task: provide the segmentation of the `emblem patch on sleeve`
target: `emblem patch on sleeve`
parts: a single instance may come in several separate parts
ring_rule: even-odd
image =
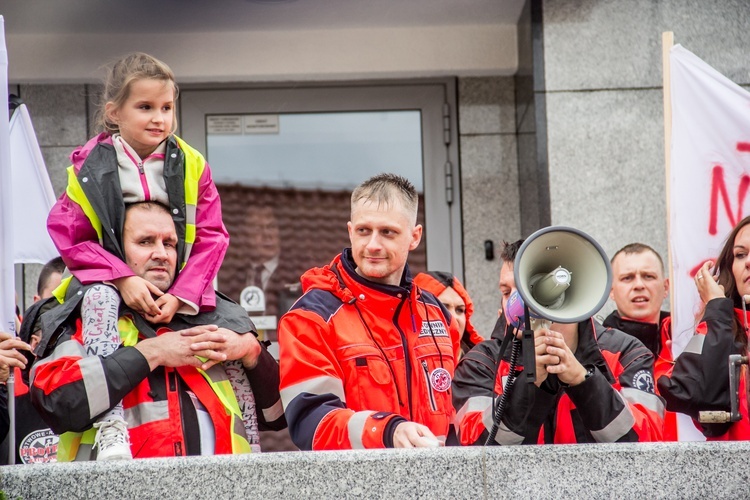
[[[633,380],[633,386],[636,388],[645,392],[654,393],[654,383],[653,376],[651,372],[647,370],[640,370],[634,375]]]

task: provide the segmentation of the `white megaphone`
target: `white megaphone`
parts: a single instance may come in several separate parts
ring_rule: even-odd
[[[609,260],[600,245],[593,239],[582,231],[573,228],[558,226],[552,226],[538,230],[526,239],[518,250],[514,264],[514,275],[516,287],[522,300],[528,308],[531,317],[557,323],[577,323],[588,319],[602,307],[607,299],[611,288],[612,276]]]

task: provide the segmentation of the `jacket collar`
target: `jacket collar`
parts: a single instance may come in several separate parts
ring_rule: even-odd
[[[661,311],[659,324],[651,323],[623,317],[616,309],[603,322],[604,326],[615,328],[624,332],[638,339],[657,357],[661,349],[661,329],[664,321],[671,315],[665,311]]]
[[[399,286],[387,285],[373,282],[357,274],[356,267],[350,248],[346,248],[332,260],[330,264],[321,268],[314,268],[304,273],[301,279],[303,289],[306,293],[309,289],[322,289],[332,293],[344,302],[349,303],[357,302],[362,303],[373,302],[383,307],[394,307],[398,303],[417,291],[417,287],[412,284],[411,272],[406,266]]]
[[[356,264],[353,258],[351,248],[345,248],[340,255],[340,266],[345,272],[349,281],[357,282],[354,286],[366,288],[382,294],[394,296],[400,296],[411,293],[412,288],[412,277],[407,264],[404,269],[400,282],[398,286],[382,284],[374,282],[360,275],[356,271]]]

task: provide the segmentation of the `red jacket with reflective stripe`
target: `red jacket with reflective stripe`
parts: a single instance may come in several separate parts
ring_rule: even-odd
[[[623,317],[615,309],[603,322],[604,326],[618,329],[641,340],[644,344],[655,355],[654,372],[654,379],[658,380],[661,376],[671,372],[674,361],[671,350],[671,317],[669,312],[660,311],[660,323],[651,323]],[[665,411],[663,441],[678,441],[677,419],[676,412]]]
[[[564,388],[554,375],[549,375],[541,387],[526,383],[523,373],[519,374],[505,410],[497,437],[498,444],[569,443],[639,441],[660,441],[662,437],[664,405],[660,397],[654,393],[653,368],[653,355],[640,341],[618,330],[603,327],[592,319],[578,324],[578,346],[574,356],[584,367],[594,367],[593,375],[577,386]],[[457,368],[453,386],[460,442],[464,445],[484,444],[492,424],[494,398],[503,393],[505,380],[509,373],[509,349],[501,361],[500,348],[504,333],[473,348],[462,360]],[[505,320],[501,317],[498,324],[504,329]],[[522,366],[517,366],[517,373],[524,371]]]
[[[459,336],[455,321],[433,295],[412,285],[408,267],[399,287],[373,283],[356,274],[350,250],[346,250],[325,267],[312,269],[303,275],[302,283],[305,293],[281,319],[278,331],[280,352],[281,394],[292,439],[302,450],[365,448],[377,448],[391,445],[394,426],[405,419],[426,425],[438,438],[447,436],[453,413],[450,384],[458,354]]]
[[[42,417],[56,433],[82,432],[90,428],[100,415],[122,400],[128,427],[133,458],[180,456],[200,452],[199,436],[195,407],[187,392],[192,392],[203,405],[214,423],[214,454],[232,454],[231,417],[209,383],[196,368],[189,366],[176,368],[158,367],[151,371],[145,357],[134,347],[121,347],[107,357],[87,355],[82,344],[81,319],[75,321],[75,330],[67,325],[52,350],[36,361],[31,370],[30,390],[32,401]],[[275,359],[263,348],[257,369],[263,377],[262,384],[251,382],[257,378],[255,370],[246,372],[256,393],[259,425],[265,426],[264,411],[268,406],[266,400],[279,401],[274,377]],[[210,371],[214,380],[220,379],[223,368],[219,364]],[[166,332],[168,328],[161,328],[156,335]]]
[[[129,431],[131,448],[134,458],[180,456],[188,454],[183,416],[183,407],[186,400],[180,398],[180,394],[187,390],[193,391],[216,421],[216,454],[232,453],[228,416],[207,381],[193,367],[171,368],[158,367],[152,373],[145,358],[134,347],[122,347],[107,357],[87,356],[82,344],[81,321],[76,320],[77,330],[73,336],[61,338],[50,356],[36,362],[32,370],[32,400],[42,416],[57,434],[72,431],[81,432],[89,428],[100,414],[110,409],[109,401],[123,401]]]

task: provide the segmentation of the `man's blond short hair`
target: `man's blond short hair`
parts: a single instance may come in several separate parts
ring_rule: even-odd
[[[418,206],[418,194],[412,183],[407,179],[395,174],[383,173],[370,178],[355,188],[351,196],[351,209],[353,214],[355,205],[361,201],[365,201],[375,203],[379,206],[383,205],[387,206],[391,206],[396,199],[400,200],[401,204],[412,220],[412,224],[416,225]]]

